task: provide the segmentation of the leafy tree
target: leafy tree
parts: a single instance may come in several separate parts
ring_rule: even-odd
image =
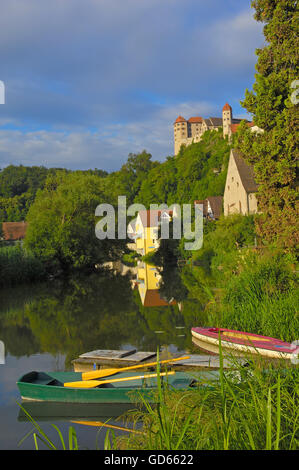
[[[142,183],[146,178],[149,171],[160,163],[156,162],[151,161],[152,156],[144,150],[137,154],[130,153],[127,162],[123,165],[119,171],[114,173],[110,176],[110,180],[113,184],[114,188],[114,196],[123,195],[127,196],[128,204],[132,204],[140,189]]]
[[[156,166],[150,170],[147,176],[142,183],[138,194],[135,199],[135,202],[141,203],[149,208],[151,204],[160,204],[165,203],[170,205],[176,201],[177,183],[177,179],[176,175],[177,171],[176,167],[175,158],[169,156],[166,161]]]
[[[291,87],[293,83],[298,77],[298,52],[299,48],[298,27],[298,0],[253,0],[252,5],[256,11],[255,16],[256,20],[264,23],[264,35],[267,43],[265,47],[257,50],[258,61],[256,67],[255,82],[251,91],[246,90],[245,98],[242,104],[253,116],[254,123],[265,131],[257,136],[248,130],[245,125],[241,126],[236,138],[236,144],[243,153],[248,162],[254,165],[256,180],[259,185],[258,194],[258,200],[259,208],[262,214],[257,218],[257,230],[264,240],[290,250],[294,249],[298,244],[299,240],[298,219],[297,175],[296,161],[298,157],[298,133],[299,114],[298,105],[291,98],[293,91]]]
[[[30,208],[27,219],[29,225],[25,241],[25,247],[32,251],[37,257],[43,260],[51,266],[55,266],[63,270],[68,270],[72,268],[85,268],[92,269],[96,263],[100,263],[120,256],[124,247],[124,241],[112,240],[98,240],[95,235],[95,227],[96,223],[95,210],[98,204],[112,202],[106,194],[105,189],[105,179],[94,175],[79,173],[61,173],[48,178],[44,190],[39,191],[33,204]]]
[[[68,173],[72,171],[55,168],[47,168],[40,166],[27,167],[22,165],[17,166],[10,165],[0,171],[0,221],[8,221],[13,222],[25,220],[29,209],[35,198],[37,191],[44,188],[47,177],[61,172]],[[74,173],[95,175],[103,177],[107,176],[107,172],[97,169],[93,170],[77,171]]]

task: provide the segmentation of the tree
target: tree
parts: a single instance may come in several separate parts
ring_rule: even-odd
[[[264,23],[264,34],[267,44],[264,48],[257,50],[258,61],[256,67],[255,82],[253,86],[253,91],[246,90],[243,107],[252,114],[254,123],[265,131],[261,134],[255,135],[244,125],[240,127],[236,137],[236,145],[243,153],[246,160],[253,165],[257,182],[259,186],[257,195],[259,208],[262,214],[256,218],[257,233],[266,241],[289,250],[294,249],[299,242],[298,219],[298,208],[296,162],[298,158],[298,131],[299,115],[298,104],[291,98],[295,81],[298,77],[298,52],[299,48],[298,29],[298,0],[253,0],[252,5],[256,11],[255,16],[256,20]]]
[[[112,202],[105,190],[105,178],[90,174],[61,172],[47,179],[44,190],[39,191],[33,204],[30,208],[27,219],[28,225],[25,242],[25,248],[31,251],[51,268],[55,267],[64,270],[75,268],[93,269],[95,264],[120,257],[126,241],[110,240],[98,240],[95,235],[95,227],[96,223],[95,210],[98,204]]]
[[[118,172],[114,173],[110,176],[110,179],[113,183],[115,195],[125,195],[128,199],[128,204],[132,204],[140,189],[142,183],[151,169],[160,164],[159,163],[151,161],[152,156],[144,150],[141,153],[135,154],[130,153],[127,161]]]

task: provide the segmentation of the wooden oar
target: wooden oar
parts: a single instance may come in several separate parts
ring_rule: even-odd
[[[146,363],[139,365],[132,366],[121,368],[110,368],[82,373],[82,380],[89,380],[97,378],[105,377],[116,374],[116,373],[147,367],[154,366],[158,364],[158,362],[153,362],[151,363]],[[159,364],[171,363],[175,361],[184,360],[189,359],[190,356],[183,356],[185,357],[181,357],[168,360],[159,361]]]
[[[153,374],[120,378],[110,380],[96,381],[98,380],[68,382],[64,383],[64,387],[86,388],[91,388],[95,387],[99,385],[112,383],[117,382],[127,381],[139,379],[157,377],[157,373],[153,373]],[[160,376],[171,375],[175,374],[175,372],[173,371],[168,371],[170,372],[160,373]]]
[[[107,424],[109,423],[104,423],[100,421],[85,421],[75,420],[71,420],[72,423],[80,424],[88,426],[101,427],[106,427],[114,429],[119,430],[125,431],[138,434],[144,434],[140,431],[124,427],[113,425]]]

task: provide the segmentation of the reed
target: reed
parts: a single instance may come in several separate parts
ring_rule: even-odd
[[[0,248],[0,287],[17,285],[23,283],[32,282],[44,279],[46,276],[46,272],[42,262],[30,253],[24,250],[21,245],[15,245],[11,246],[5,246]]]
[[[19,441],[18,446],[21,446],[24,441],[32,434],[36,450],[39,450],[39,442],[41,442],[47,449],[52,450],[60,450],[59,446],[53,442],[53,441],[44,431],[41,427],[31,416],[25,409],[21,404],[17,403],[26,415],[28,420],[33,426],[32,430],[28,433]],[[62,450],[79,450],[76,431],[73,426],[69,426],[68,437],[68,448],[67,443],[64,438],[59,428],[56,425],[52,424],[50,425],[57,431],[59,438],[60,443]]]
[[[255,363],[249,368],[240,367],[233,372],[224,371],[222,361],[222,353],[220,349],[220,379],[218,383],[205,384],[210,386],[198,388],[182,394],[168,388],[158,389],[158,407],[152,407],[144,401],[146,412],[138,412],[138,419],[143,421],[143,434],[119,438],[115,440],[114,446],[128,449],[171,450],[290,450],[298,448],[299,414],[298,402],[299,382],[299,370],[288,366],[280,370],[269,364]]]

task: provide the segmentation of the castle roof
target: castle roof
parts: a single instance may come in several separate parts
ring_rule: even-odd
[[[186,119],[181,116],[177,116],[179,117],[175,120],[175,123],[180,122],[186,122]]]
[[[223,111],[227,111],[228,110],[232,111],[232,110],[231,106],[227,103],[226,103],[223,108]]]
[[[222,118],[214,117],[210,117],[209,120],[211,122],[212,126],[217,127],[221,127],[223,125],[223,121]]]
[[[230,127],[231,128],[231,132],[234,133],[236,132],[239,126],[242,121],[243,120],[239,120],[239,122],[233,122]],[[255,123],[247,121],[246,124],[249,127],[253,127]]]
[[[192,117],[188,119],[188,122],[191,123],[202,123],[203,119],[202,117]]]

